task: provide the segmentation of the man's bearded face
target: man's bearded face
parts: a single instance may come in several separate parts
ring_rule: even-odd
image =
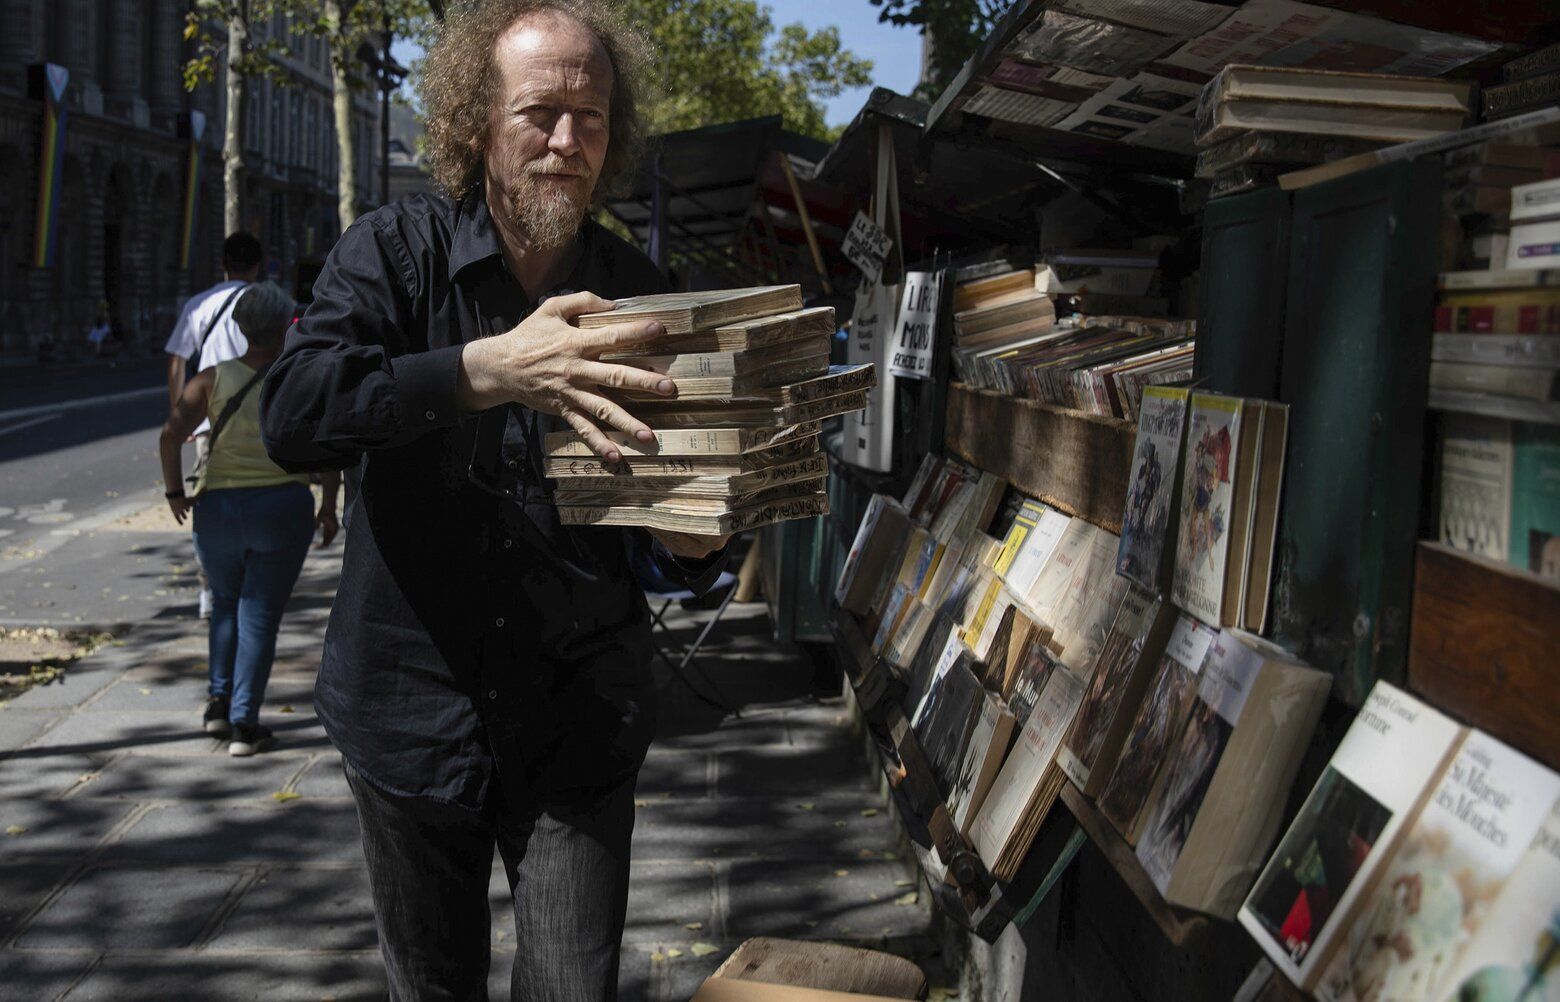
[[[613,78],[610,61],[596,36],[577,21],[558,13],[545,12],[519,19],[496,43],[494,56],[499,78],[499,94],[491,115],[486,164],[490,206],[536,250],[561,247],[576,235],[590,204],[608,148],[610,103]]]

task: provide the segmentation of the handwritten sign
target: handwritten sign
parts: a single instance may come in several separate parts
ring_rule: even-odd
[[[940,297],[939,272],[907,272],[905,278],[904,289],[894,335],[889,370],[893,375],[925,380],[930,378]]]
[[[892,246],[892,240],[872,219],[858,210],[842,246],[842,253],[864,274],[868,285],[877,285],[883,265]]]

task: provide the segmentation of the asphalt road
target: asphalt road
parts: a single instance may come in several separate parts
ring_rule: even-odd
[[[154,517],[125,520],[162,502],[156,434],[167,411],[161,358],[149,358],[117,366],[24,367],[0,371],[0,625],[112,625],[189,612],[195,597],[189,535]]]

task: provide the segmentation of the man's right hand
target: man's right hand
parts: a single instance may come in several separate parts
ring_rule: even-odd
[[[655,440],[649,428],[599,392],[600,388],[631,389],[669,396],[677,392],[674,382],[664,375],[630,366],[598,361],[600,354],[618,347],[641,343],[662,333],[662,325],[655,321],[631,321],[583,331],[569,322],[581,314],[610,311],[615,304],[588,292],[550,299],[511,331],[466,344],[461,356],[458,401],[462,408],[472,412],[511,402],[564,418],[594,452],[610,463],[622,460],[621,451],[607,436],[608,430],[622,431],[645,443]]]

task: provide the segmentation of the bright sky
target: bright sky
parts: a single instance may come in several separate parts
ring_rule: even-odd
[[[843,46],[874,63],[873,77],[875,85],[889,88],[901,94],[908,94],[918,81],[920,62],[920,36],[914,28],[900,28],[877,22],[879,9],[866,0],[761,0],[771,11],[771,19],[777,27],[801,21],[810,31],[832,25],[839,29]],[[869,87],[846,91],[826,104],[826,120],[831,126],[848,123],[864,103],[870,91]],[[404,65],[421,55],[418,47],[401,40],[392,47],[393,56]]]

